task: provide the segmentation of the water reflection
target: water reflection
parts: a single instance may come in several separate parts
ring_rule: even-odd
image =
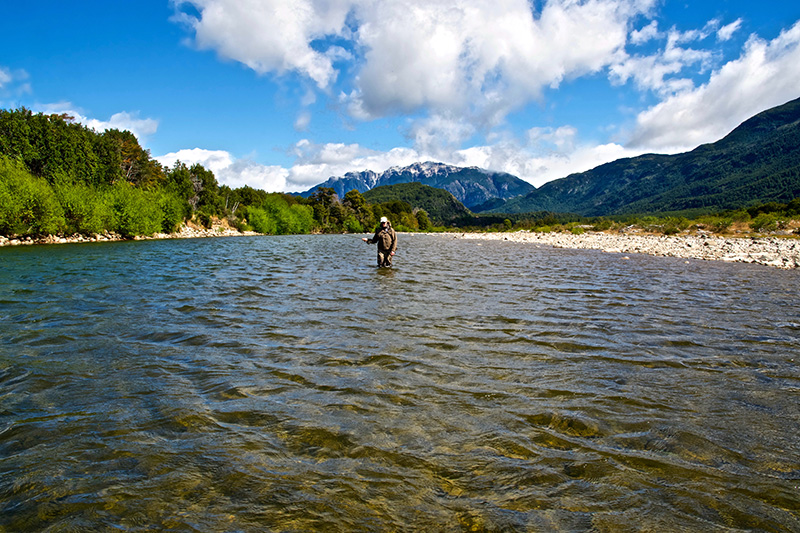
[[[800,336],[797,273],[758,267],[632,256],[627,262],[612,254],[401,234],[401,247],[392,270],[374,268],[373,250],[353,236],[274,237],[123,243],[0,250],[0,506],[0,525],[10,530],[91,529],[238,531],[378,531],[393,530],[484,531],[799,530],[800,440],[797,436],[800,377],[795,360]]]

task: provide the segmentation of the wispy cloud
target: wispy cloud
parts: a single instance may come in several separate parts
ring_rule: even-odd
[[[4,89],[14,79],[10,71],[6,68],[0,67],[0,89]]]
[[[17,96],[23,94],[31,93],[31,86],[29,81],[29,75],[24,69],[12,69],[0,65],[0,97]]]
[[[656,150],[675,151],[690,149],[700,144],[719,139],[749,117],[765,109],[779,105],[800,96],[800,21],[771,41],[764,40],[754,35],[748,40],[740,57],[723,65],[712,73],[707,83],[671,95],[639,115],[629,146]]]
[[[730,40],[733,36],[741,27],[742,23],[742,19],[738,19],[732,23],[731,23],[720,28],[717,32],[717,39],[722,42]]]

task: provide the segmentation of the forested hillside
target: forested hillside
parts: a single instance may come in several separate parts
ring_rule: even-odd
[[[691,152],[674,155],[647,155],[614,161],[591,170],[547,183],[528,195],[513,199],[502,205],[492,207],[491,212],[514,213],[539,211],[570,212],[588,216],[670,212],[694,209],[714,210],[735,209],[765,202],[788,202],[800,195],[800,98],[752,117],[718,142],[701,146]]]
[[[131,132],[111,129],[100,133],[76,123],[67,115],[35,114],[26,109],[0,110],[0,234],[28,235],[115,232],[125,237],[173,231],[185,220],[193,220],[202,225],[209,225],[212,217],[228,218],[232,225],[239,224],[249,207],[259,208],[269,197],[262,192],[246,188],[236,189],[218,185],[214,174],[200,165],[187,166],[179,162],[172,168],[165,168],[152,158]],[[310,217],[305,224],[310,231]]]
[[[368,191],[363,194],[365,200],[373,204],[399,200],[407,203],[414,208],[424,210],[431,222],[437,225],[444,225],[465,217],[471,216],[471,212],[449,192],[422,184],[418,182],[413,182],[394,185],[386,185],[377,187]]]

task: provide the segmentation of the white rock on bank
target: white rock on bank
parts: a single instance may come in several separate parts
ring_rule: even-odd
[[[57,244],[91,242],[100,242],[121,241],[127,239],[118,234],[107,232],[90,236],[85,236],[78,234],[70,236],[62,236],[50,235],[39,238],[26,237],[22,238],[0,236],[0,247],[39,244]],[[131,240],[151,240],[177,238],[199,238],[218,237],[259,235],[259,233],[249,231],[241,232],[232,228],[221,226],[215,226],[210,229],[200,228],[194,228],[183,225],[177,232],[169,234],[157,233],[151,236],[136,236]]]

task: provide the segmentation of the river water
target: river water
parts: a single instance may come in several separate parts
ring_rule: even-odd
[[[0,531],[9,531],[761,531],[800,531],[800,272],[756,266],[558,249],[509,242],[460,240],[445,236],[402,235],[394,270],[375,269],[375,250],[353,235],[228,238],[0,248]]]

